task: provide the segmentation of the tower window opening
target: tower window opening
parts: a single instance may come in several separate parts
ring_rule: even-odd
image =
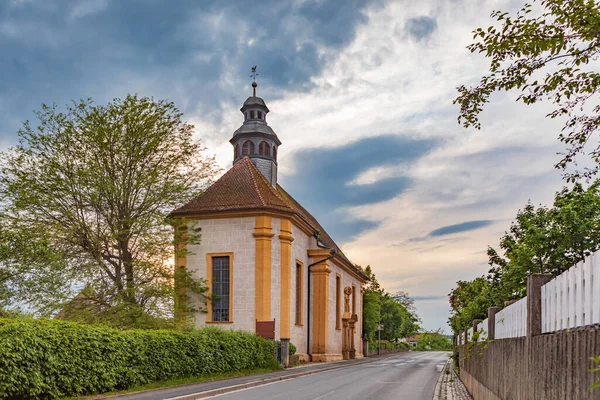
[[[239,151],[240,147],[238,142],[235,146],[234,153],[234,159],[238,157],[240,153]]]
[[[258,119],[263,119],[263,113],[260,111],[258,111]]]
[[[253,142],[249,140],[245,141],[242,148],[242,155],[249,155],[254,154],[255,150],[255,147]]]
[[[259,145],[259,154],[265,156],[271,156],[270,151],[270,146],[266,141],[262,141]]]
[[[252,110],[250,112],[250,117],[251,119],[255,119],[255,112],[256,111]]]
[[[277,147],[275,146],[273,146],[273,154],[272,156],[275,161],[277,160]]]

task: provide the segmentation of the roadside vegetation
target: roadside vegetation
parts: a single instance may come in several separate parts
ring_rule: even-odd
[[[419,333],[416,345],[415,350],[420,351],[452,351],[453,347],[452,342],[448,337],[438,330],[439,331]]]
[[[246,371],[279,369],[279,365],[273,358],[274,350],[272,341],[258,337],[251,333],[225,330],[209,327],[197,330],[123,330],[61,321],[26,318],[0,319],[0,398],[61,398],[124,390],[134,387],[151,385],[162,386],[181,381],[191,381]]]

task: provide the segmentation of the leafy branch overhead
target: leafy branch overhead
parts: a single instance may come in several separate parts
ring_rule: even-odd
[[[505,12],[495,11],[492,15],[499,25],[485,29],[479,28],[473,32],[476,42],[467,47],[471,52],[483,54],[490,59],[489,74],[482,77],[478,85],[474,87],[459,86],[459,95],[453,102],[461,106],[458,121],[466,127],[472,126],[481,129],[479,117],[491,94],[497,91],[520,90],[519,100],[526,104],[532,104],[545,99],[552,101],[557,107],[546,116],[553,118],[565,117],[566,121],[558,139],[567,145],[567,149],[557,167],[564,169],[576,162],[576,156],[587,152],[597,166],[567,174],[567,179],[574,180],[582,177],[589,178],[598,172],[600,160],[600,144],[588,150],[587,145],[600,126],[600,107],[597,96],[600,90],[600,74],[592,69],[600,51],[600,4],[592,0],[534,0],[540,7],[527,4],[514,16]],[[533,16],[536,10],[541,8],[541,15]]]

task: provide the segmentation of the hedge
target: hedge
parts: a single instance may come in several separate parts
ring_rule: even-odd
[[[273,343],[247,332],[223,330],[210,327],[192,331],[140,330],[128,330],[124,331],[98,326],[92,326],[53,320],[15,319],[0,319],[0,399],[30,399],[57,398],[107,392],[167,379],[193,377],[273,366]]]

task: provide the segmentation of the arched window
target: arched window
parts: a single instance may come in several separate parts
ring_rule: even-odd
[[[249,140],[245,141],[242,148],[242,155],[249,155],[254,154],[255,150],[255,147],[253,142]]]
[[[271,156],[270,151],[270,146],[266,141],[262,141],[259,145],[259,154],[261,155],[270,157]]]
[[[276,162],[277,158],[277,147],[275,146],[273,146],[273,158]]]
[[[238,157],[239,155],[239,149],[240,147],[238,142],[235,146],[234,151],[234,159]]]

